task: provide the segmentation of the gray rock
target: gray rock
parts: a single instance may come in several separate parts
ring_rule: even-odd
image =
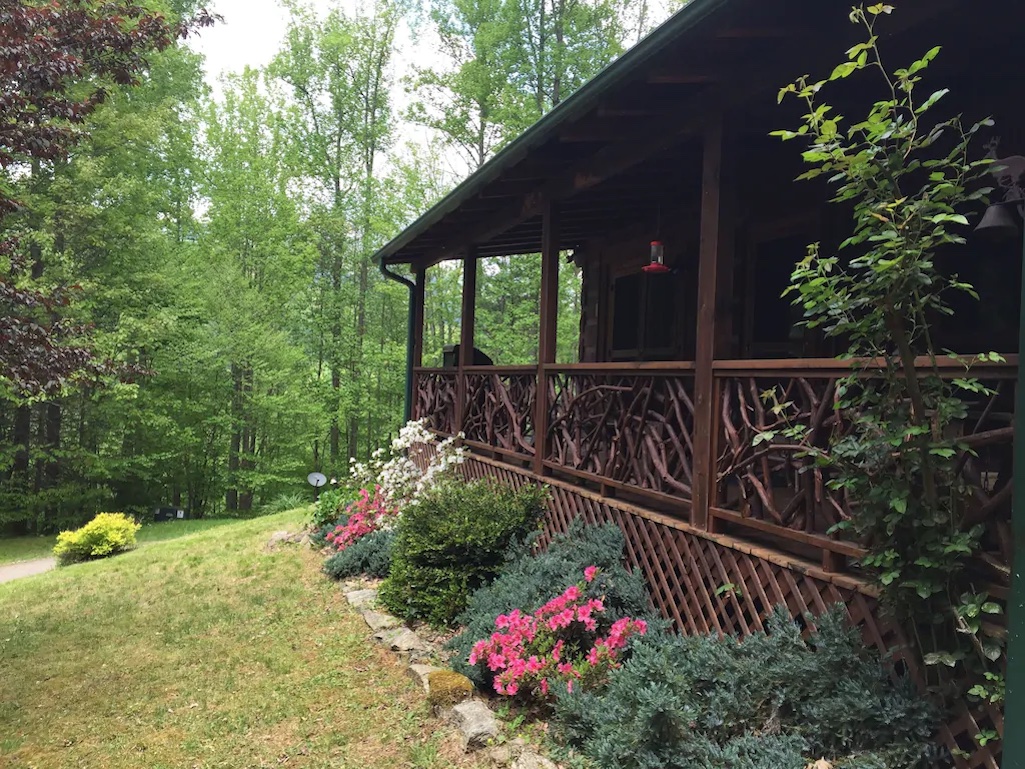
[[[267,549],[272,549],[281,544],[290,542],[292,534],[286,530],[280,530],[272,533],[267,543]]]
[[[375,632],[396,627],[400,624],[399,620],[391,615],[367,609],[361,613],[368,626]]]
[[[391,650],[397,652],[411,652],[416,651],[420,652],[428,650],[427,644],[415,633],[407,628],[400,628],[389,638],[387,642]]]
[[[347,592],[345,596],[349,603],[354,607],[358,609],[369,608],[376,604],[377,596],[377,591],[373,589],[363,589]]]
[[[499,733],[499,724],[489,709],[481,702],[477,700],[469,700],[456,705],[453,709],[453,716],[460,733],[465,751],[475,750],[486,747],[490,741],[497,737]]]
[[[409,674],[424,687],[424,691],[429,691],[428,677],[430,673],[442,670],[442,668],[427,664],[415,663],[409,665],[408,670]]]
[[[512,769],[557,769],[557,765],[547,758],[529,751],[525,751],[518,756],[512,764]]]
[[[374,633],[373,638],[379,642],[386,645],[390,645],[393,639],[394,639],[406,628],[388,628]]]
[[[409,654],[409,662],[426,666],[430,666],[437,661],[437,649],[431,643],[425,642],[425,648],[418,650],[411,650]]]
[[[513,759],[513,753],[509,746],[505,745],[498,745],[491,748],[487,751],[488,758],[495,764],[502,766],[509,764]]]

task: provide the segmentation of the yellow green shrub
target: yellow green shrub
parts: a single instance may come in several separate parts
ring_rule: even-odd
[[[60,532],[53,553],[62,564],[108,556],[133,548],[136,543],[136,532],[142,527],[130,517],[122,513],[100,513],[89,522],[77,530]]]

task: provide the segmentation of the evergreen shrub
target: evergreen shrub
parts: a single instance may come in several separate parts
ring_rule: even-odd
[[[470,594],[494,579],[504,564],[511,544],[537,529],[547,493],[542,487],[528,486],[515,490],[493,481],[484,480],[467,483],[452,481],[436,486],[422,495],[417,502],[404,510],[397,523],[390,575],[381,587],[380,598],[392,613],[407,620],[425,620],[436,626],[449,626],[465,608]]]
[[[77,530],[59,532],[53,552],[61,564],[109,556],[136,547],[136,534],[141,527],[130,516],[120,513],[100,513],[89,522]]]
[[[635,643],[631,660],[610,675],[608,687],[597,692],[559,692],[553,722],[559,737],[607,769],[798,769],[823,756],[837,769],[907,769],[928,765],[929,743],[937,723],[937,713],[904,676],[893,681],[880,655],[865,649],[857,632],[847,625],[842,608],[835,608],[815,621],[819,631],[807,641],[781,607],[770,620],[768,633],[756,633],[743,640],[707,636],[646,638]]]
[[[388,577],[391,561],[391,554],[395,536],[394,529],[388,530],[380,529],[372,532],[356,540],[343,550],[337,552],[326,559],[323,569],[328,576],[336,580],[363,575],[378,578]]]
[[[494,633],[496,618],[515,609],[531,614],[557,595],[568,585],[576,583],[588,566],[598,566],[598,576],[587,588],[587,597],[602,598],[606,610],[600,617],[598,633],[606,634],[613,622],[624,617],[643,617],[652,622],[647,594],[641,577],[629,571],[622,565],[625,544],[621,531],[613,523],[590,527],[578,519],[573,521],[568,532],[554,538],[547,550],[538,552],[533,547],[520,547],[510,554],[509,562],[495,581],[473,593],[464,612],[457,619],[457,623],[464,626],[464,630],[449,642],[448,647],[454,651],[452,667],[470,678],[479,689],[486,690],[492,686],[493,674],[487,670],[484,660],[471,666],[468,659],[474,643]]]

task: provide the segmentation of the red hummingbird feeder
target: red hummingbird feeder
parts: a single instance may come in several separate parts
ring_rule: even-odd
[[[642,271],[649,274],[657,274],[670,272],[670,268],[665,263],[665,253],[664,242],[657,240],[650,242],[650,263],[642,267]]]

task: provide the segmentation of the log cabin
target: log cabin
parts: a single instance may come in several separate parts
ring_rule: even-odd
[[[784,441],[754,441],[786,418],[829,429],[837,379],[849,369],[835,345],[800,326],[800,312],[782,295],[794,264],[813,241],[832,249],[852,231],[851,211],[831,203],[827,182],[801,181],[801,148],[768,135],[800,123],[799,104],[777,103],[779,89],[805,73],[827,75],[864,33],[848,20],[849,4],[819,0],[693,0],[667,22],[535,124],[378,252],[375,258],[386,275],[401,265],[410,273],[409,401],[412,418],[426,418],[440,435],[464,433],[469,477],[491,477],[514,485],[544,481],[552,490],[544,536],[564,530],[573,517],[617,523],[625,535],[630,561],[646,576],[654,605],[684,633],[745,633],[759,628],[773,605],[785,604],[798,619],[842,601],[870,644],[885,651],[905,643],[904,631],[879,611],[875,586],[855,566],[864,549],[833,529],[848,513],[846,500],[828,488],[821,469]],[[1005,358],[975,371],[993,392],[971,403],[961,433],[975,452],[961,464],[987,530],[982,568],[996,595],[1006,598],[1012,542],[1010,527],[1013,411],[1021,273],[1021,247],[970,237],[967,244],[942,255],[946,266],[976,286],[982,301],[957,300],[953,318],[936,326],[940,345],[963,355],[995,350]],[[992,115],[996,128],[979,155],[1025,155],[1025,78],[1016,59],[1019,30],[1025,29],[1025,3],[1008,0],[896,0],[879,45],[892,67],[905,66],[935,45],[943,46],[923,85],[950,88],[944,109],[973,121]],[[480,258],[541,254],[539,337],[536,366],[475,365],[474,315]],[[461,260],[464,269],[460,344],[448,367],[422,367],[425,274],[444,260]],[[999,767],[999,742],[980,747],[972,737],[987,729],[1003,732],[1002,714],[996,706],[966,703],[939,735],[950,761],[960,767]],[[569,259],[583,274],[578,360],[556,363],[557,280]],[[862,115],[878,95],[861,78],[841,93],[840,110]],[[764,406],[759,393],[775,388],[792,407],[782,417]],[[964,370],[950,362],[950,377]]]

